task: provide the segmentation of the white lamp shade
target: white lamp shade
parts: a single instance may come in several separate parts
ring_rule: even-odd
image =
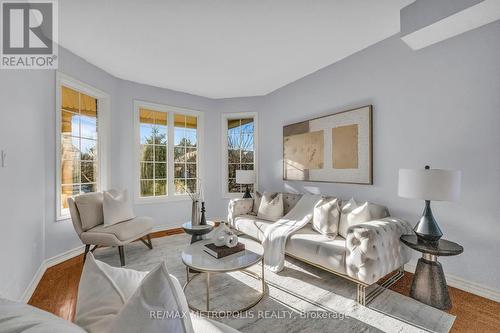
[[[460,195],[461,181],[461,172],[453,170],[433,169],[399,169],[399,184],[398,193],[400,197],[437,201],[457,201]]]
[[[239,184],[254,184],[255,182],[255,174],[253,170],[236,170],[236,183]]]

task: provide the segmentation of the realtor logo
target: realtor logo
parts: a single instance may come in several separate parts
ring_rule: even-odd
[[[58,47],[57,42],[57,2],[50,0],[46,1],[1,1],[1,35],[0,68],[5,69],[57,69],[57,53]]]

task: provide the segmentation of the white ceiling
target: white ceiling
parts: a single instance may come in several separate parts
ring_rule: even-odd
[[[64,47],[117,77],[137,82],[213,98],[221,98],[264,95],[399,32],[399,10],[415,0],[189,0],[150,0],[146,1],[118,0],[59,0],[60,44]]]

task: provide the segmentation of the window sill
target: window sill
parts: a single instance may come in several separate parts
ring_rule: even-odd
[[[64,216],[60,216],[56,217],[56,222],[71,220],[71,216],[69,215],[62,215]]]

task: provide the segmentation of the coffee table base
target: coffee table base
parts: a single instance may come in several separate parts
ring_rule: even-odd
[[[187,281],[183,287],[184,291],[192,280],[193,281],[196,277],[202,276],[202,273],[205,274],[206,280],[206,310],[202,310],[191,305],[188,299],[188,305],[190,309],[200,314],[205,315],[209,315],[212,313],[217,313],[217,316],[222,317],[226,315],[234,315],[245,311],[253,307],[259,303],[263,298],[265,294],[265,287],[264,264],[262,259],[262,269],[261,276],[255,273],[245,269],[237,270],[235,271],[241,271],[254,278],[261,281],[261,285],[262,291],[259,297],[253,302],[249,305],[237,310],[221,311],[220,312],[216,311],[210,310],[210,275],[214,273],[218,273],[220,272],[202,272],[196,273],[190,280],[190,268],[186,266],[186,273]],[[233,271],[225,271],[220,273],[228,273]]]

